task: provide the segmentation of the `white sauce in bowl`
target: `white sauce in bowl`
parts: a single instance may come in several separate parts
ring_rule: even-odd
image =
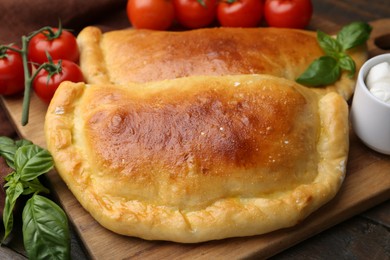
[[[390,63],[385,61],[378,64],[372,67],[369,72],[366,78],[366,83],[367,87],[374,96],[383,101],[386,103],[390,104]]]

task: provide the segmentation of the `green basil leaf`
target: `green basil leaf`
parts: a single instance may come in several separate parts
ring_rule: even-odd
[[[22,181],[21,181],[23,185],[24,188],[23,195],[28,195],[34,193],[42,193],[40,192],[46,193],[50,193],[50,190],[43,186],[40,182],[38,178],[36,178],[28,182]]]
[[[15,144],[14,140],[10,138],[5,136],[1,136],[0,139],[0,148],[3,145],[15,145]]]
[[[18,183],[12,187],[8,187],[6,190],[5,205],[3,211],[3,223],[5,231],[4,236],[2,241],[3,241],[8,237],[12,230],[13,226],[13,210],[15,206],[16,202],[18,198],[23,192],[23,187],[21,183]]]
[[[343,49],[343,50],[347,50],[362,44],[366,42],[369,39],[372,28],[368,23],[360,22],[355,22],[343,27],[337,35],[337,40],[341,45]]]
[[[1,156],[5,159],[8,166],[14,169],[15,169],[14,160],[14,156],[16,152],[17,148],[14,141],[10,138],[3,136],[1,137],[0,138],[0,156]]]
[[[30,259],[70,259],[70,236],[67,218],[65,213],[59,206],[52,201],[40,195],[33,195],[27,202],[22,213],[23,225],[23,236],[24,244],[27,254]]]
[[[343,69],[347,71],[349,71],[349,77],[353,77],[355,74],[356,70],[356,66],[354,61],[349,55],[345,55],[339,59],[339,66]]]
[[[340,76],[341,70],[338,64],[337,60],[329,56],[323,56],[311,63],[308,68],[296,81],[301,84],[308,86],[314,87],[331,84],[335,82]]]
[[[20,178],[20,174],[16,173],[18,172],[13,171],[4,178],[6,182],[4,185],[4,187],[15,187],[17,183],[19,183]]]
[[[341,50],[342,52],[342,47],[338,41],[334,38],[321,31],[317,31],[317,40],[320,46],[324,51],[326,54],[335,58],[337,58],[338,55]]]
[[[40,147],[36,145],[27,145],[21,147],[17,149],[15,156],[15,163],[16,171],[20,173],[21,177],[21,180],[25,181],[29,181],[47,172],[52,169],[54,164],[51,154],[47,150]]]
[[[25,139],[20,139],[22,140],[17,140],[15,143],[15,144],[18,148],[24,146],[34,144],[30,141]]]

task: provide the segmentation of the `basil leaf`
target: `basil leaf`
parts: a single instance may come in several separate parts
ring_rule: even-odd
[[[24,146],[28,145],[33,144],[31,141],[24,139],[20,139],[22,140],[17,140],[15,143],[15,144],[18,148]]]
[[[339,66],[337,60],[329,56],[323,56],[311,63],[308,68],[296,81],[301,84],[314,87],[316,86],[327,85],[332,83],[336,81],[340,77],[341,71]]]
[[[347,71],[349,71],[349,77],[353,77],[355,74],[356,70],[356,66],[354,61],[349,55],[345,55],[339,59],[339,66],[343,69]]]
[[[18,172],[13,171],[4,178],[6,182],[4,185],[4,188],[9,187],[15,187],[17,183],[19,183],[20,178],[20,174],[16,173]]]
[[[41,184],[38,178],[37,178],[27,182],[22,181],[23,186],[24,188],[23,195],[28,195],[34,193],[39,193],[41,192],[46,193],[50,193],[49,189],[48,189]]]
[[[2,145],[15,145],[15,141],[14,143],[13,139],[10,138],[5,136],[1,136],[0,139],[0,147],[2,147]]]
[[[70,237],[68,223],[66,215],[60,207],[52,201],[40,195],[33,195],[27,202],[22,213],[23,225],[23,238],[25,247],[27,254],[30,259],[70,259]]]
[[[29,181],[47,172],[53,168],[53,160],[51,154],[46,150],[36,145],[26,145],[28,146],[23,146],[17,149],[15,156],[15,163],[16,171],[20,173],[21,177],[21,180],[25,181]]]
[[[15,169],[15,164],[14,162],[15,154],[18,148],[23,146],[32,144],[32,142],[28,140],[23,139],[15,141],[9,137],[1,136],[0,139],[0,156],[4,157],[7,163],[7,165],[13,169]]]
[[[0,136],[0,156],[2,156],[6,161],[7,165],[13,169],[15,169],[14,160],[14,156],[17,149],[17,146],[16,146],[14,141],[10,138],[2,136],[1,138]]]
[[[337,40],[341,45],[344,51],[362,44],[366,42],[369,38],[372,28],[369,24],[362,22],[355,22],[343,27],[337,35]]]
[[[334,38],[321,31],[317,31],[317,40],[320,46],[324,51],[326,54],[335,58],[337,58],[338,55],[341,50],[342,52],[342,47],[338,41]]]
[[[48,199],[37,194],[41,192],[45,192],[49,193],[49,190],[40,183],[39,176],[49,171],[54,165],[52,156],[47,150],[35,145],[30,141],[23,139],[15,142],[11,139],[7,137],[0,137],[0,155],[6,159],[8,165],[15,170],[4,178],[6,191],[5,202],[3,213],[4,234],[3,241],[7,238],[12,231],[14,221],[13,214],[13,210],[18,198],[22,195],[27,195],[34,194],[27,202],[22,214],[23,222],[23,233],[24,245],[27,253],[31,259],[70,259],[70,240],[68,224],[66,215],[58,205]]]
[[[3,211],[3,223],[5,230],[4,236],[2,241],[6,241],[5,240],[9,235],[12,230],[13,226],[13,210],[15,206],[16,202],[18,198],[23,192],[23,187],[21,183],[18,183],[15,185],[7,188],[6,190],[5,205]]]

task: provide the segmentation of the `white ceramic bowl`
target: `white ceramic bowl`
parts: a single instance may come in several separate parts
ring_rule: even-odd
[[[350,116],[353,129],[358,137],[370,148],[378,152],[385,154],[390,155],[390,105],[382,101],[376,97],[370,92],[365,83],[365,78],[372,67],[385,61],[390,62],[390,53],[379,55],[374,57],[365,62],[359,72],[351,109]]]

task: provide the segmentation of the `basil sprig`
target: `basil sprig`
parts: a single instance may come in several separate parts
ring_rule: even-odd
[[[26,252],[30,259],[70,259],[70,237],[67,217],[63,210],[51,200],[38,194],[39,193],[49,193],[49,190],[43,186],[38,177],[46,173],[52,169],[54,164],[52,157],[48,151],[38,146],[27,140],[21,140],[15,141],[7,137],[0,137],[0,155],[6,160],[7,165],[14,170],[4,178],[6,182],[4,186],[6,190],[5,204],[3,212],[3,221],[5,232],[2,242],[4,242],[11,232],[13,227],[13,210],[18,199],[23,195],[31,195],[24,207],[22,215],[23,227],[23,239]]]
[[[347,50],[358,46],[366,42],[369,38],[372,28],[369,24],[362,22],[354,22],[342,28],[335,38],[321,31],[317,31],[317,41],[325,53],[325,55],[313,61],[306,70],[295,80],[299,83],[311,87],[315,87],[332,84],[339,79],[342,71],[344,70],[350,72],[347,74],[351,77],[355,76],[356,68],[354,60],[347,54]]]

